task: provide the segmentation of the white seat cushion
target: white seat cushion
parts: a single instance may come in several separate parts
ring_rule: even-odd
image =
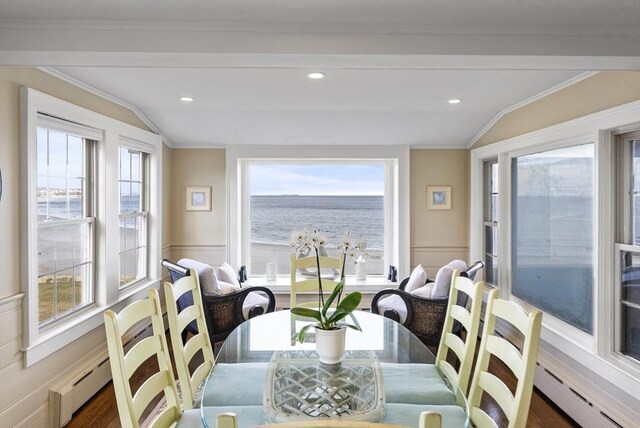
[[[250,292],[246,297],[243,303],[243,315],[245,319],[249,319],[249,311],[255,306],[259,306],[263,307],[265,313],[269,304],[269,299],[265,297],[261,294],[256,292]]]
[[[423,286],[427,281],[427,274],[422,265],[420,264],[414,268],[406,285],[404,291],[410,292],[418,288]]]
[[[186,258],[184,258],[179,260],[177,264],[186,268],[195,269],[198,274],[200,282],[200,286],[204,294],[220,294],[220,289],[213,267],[207,264]]]
[[[218,284],[220,288],[221,293],[223,294],[227,294],[235,292],[241,290],[241,287],[224,281],[218,280]]]
[[[394,310],[399,315],[399,319],[400,323],[404,323],[407,318],[407,308],[403,299],[399,295],[393,294],[379,300],[378,303],[379,313],[383,315],[386,310]]]
[[[435,283],[431,282],[410,292],[412,293],[410,294],[423,298],[431,298],[433,289],[434,288],[434,284]]]

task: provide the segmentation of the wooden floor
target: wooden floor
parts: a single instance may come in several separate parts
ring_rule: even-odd
[[[73,418],[67,426],[69,428],[94,427],[109,428],[116,428],[120,427],[113,385],[110,381],[104,388],[74,414]],[[555,428],[580,427],[553,403],[544,396],[541,392],[534,388],[527,426],[533,428]],[[512,390],[515,383],[515,379],[508,368],[498,360],[492,358],[490,362],[490,371],[503,380]],[[138,388],[142,381],[158,370],[156,362],[149,360],[141,366],[132,379],[132,387],[134,391]],[[482,406],[498,423],[500,427],[506,427],[507,423],[499,407],[494,403],[484,400]]]

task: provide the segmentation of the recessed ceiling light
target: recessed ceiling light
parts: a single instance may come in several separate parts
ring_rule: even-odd
[[[194,98],[190,96],[181,96],[180,99],[180,101],[187,102],[193,102],[194,100]]]
[[[448,100],[448,103],[451,104],[457,104],[462,102],[462,100],[460,99],[452,99]]]
[[[307,74],[307,77],[311,79],[321,79],[325,77],[325,73],[321,72],[311,72]]]

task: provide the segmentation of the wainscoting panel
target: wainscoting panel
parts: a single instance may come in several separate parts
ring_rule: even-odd
[[[20,360],[21,356],[20,349],[22,345],[22,300],[24,295],[22,293],[11,297],[0,300],[0,329],[0,371],[1,371],[15,362]]]
[[[192,245],[172,244],[169,259],[175,262],[182,258],[190,258],[214,266],[218,266],[226,261],[226,245]]]
[[[472,261],[468,260],[469,254],[469,249],[467,246],[453,247],[440,247],[416,245],[411,245],[410,263],[411,269],[421,263],[425,269],[430,279],[434,279],[437,272],[440,268],[455,259],[460,259],[471,265]]]
[[[44,404],[30,414],[26,418],[15,425],[15,428],[23,428],[44,427],[49,426],[48,422],[49,414],[49,408],[48,403],[44,403]]]

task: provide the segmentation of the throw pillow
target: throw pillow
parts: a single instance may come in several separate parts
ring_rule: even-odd
[[[423,286],[427,281],[427,274],[422,265],[420,264],[414,268],[406,285],[404,290],[407,292],[411,292],[416,289]]]
[[[191,269],[195,269],[198,274],[201,289],[204,294],[219,294],[220,290],[213,267],[207,264],[186,258],[178,260],[178,265]]]
[[[228,263],[224,262],[218,269],[218,279],[236,286],[240,289],[240,284],[236,275],[235,269],[231,267]]]
[[[461,271],[461,272],[466,270],[467,266],[465,262],[461,260],[454,260],[439,270],[436,276],[435,283],[431,297],[434,299],[441,299],[449,297],[451,283],[453,272],[457,269]]]
[[[458,269],[461,273],[467,270],[467,265],[464,261],[460,260],[456,259],[458,260],[454,260],[447,264],[453,269]]]
[[[416,289],[411,292],[412,295],[415,295],[422,298],[431,298],[433,289],[434,288],[434,284],[435,283],[431,282],[423,286]]]

